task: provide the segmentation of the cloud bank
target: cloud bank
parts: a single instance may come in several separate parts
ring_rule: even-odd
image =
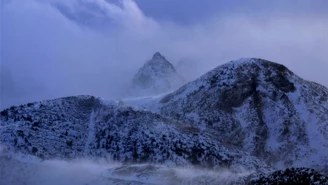
[[[69,1],[61,0],[32,0],[26,1],[12,0],[2,2],[1,35],[1,108],[23,103],[57,97],[81,94],[89,94],[109,99],[121,98],[132,77],[137,70],[154,52],[159,51],[170,61],[180,67],[181,73],[189,79],[193,79],[211,69],[230,60],[246,57],[259,57],[284,64],[303,78],[321,83],[328,87],[326,70],[328,69],[328,32],[327,15],[321,11],[309,14],[279,9],[275,11],[252,13],[250,9],[240,8],[234,4],[229,5],[233,11],[221,10],[217,13],[213,10],[210,15],[197,19],[197,14],[203,15],[201,10],[193,12],[195,22],[186,24],[170,19],[160,19],[158,14],[153,16],[150,10],[147,14],[137,5],[138,1],[128,0],[117,1],[93,0],[73,0]],[[156,7],[164,16],[181,8],[169,4],[165,7]],[[157,11],[155,6],[152,11]]]

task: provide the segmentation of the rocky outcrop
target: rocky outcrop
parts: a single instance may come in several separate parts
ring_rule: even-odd
[[[303,168],[288,168],[285,170],[280,170],[267,174],[253,174],[246,178],[249,180],[246,180],[245,184],[253,185],[272,184],[288,185],[299,184],[313,185],[317,184],[324,185],[328,184],[328,177],[321,174],[317,172],[313,169]]]

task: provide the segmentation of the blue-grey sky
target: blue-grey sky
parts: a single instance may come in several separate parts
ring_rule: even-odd
[[[328,1],[322,0],[265,1],[261,0],[239,1],[217,0],[81,0],[6,0],[1,2],[1,107],[49,98],[80,94],[88,94],[110,98],[119,98],[135,72],[154,52],[159,51],[174,64],[179,67],[181,72],[188,79],[194,78],[217,66],[230,60],[246,57],[259,57],[284,64],[297,74],[306,79],[318,82],[328,87],[328,76],[326,72],[328,68]]]
[[[277,0],[273,1],[263,0],[234,1],[228,0],[203,0],[205,1],[194,0],[136,0],[136,2],[145,15],[152,17],[158,20],[177,22],[181,24],[191,24],[205,21],[210,18],[216,16],[224,16],[234,14],[241,14],[250,15],[259,18],[268,18],[276,16],[299,16],[301,17],[318,16],[325,14],[327,17],[328,7],[328,1],[324,0]],[[116,1],[108,1],[112,3]]]

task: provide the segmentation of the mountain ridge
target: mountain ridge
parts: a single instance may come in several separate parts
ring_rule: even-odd
[[[266,171],[264,170],[271,169],[259,160],[249,155],[245,152],[233,148],[216,141],[215,137],[207,133],[203,133],[192,127],[144,110],[123,105],[119,102],[110,101],[106,102],[92,96],[75,96],[45,101],[7,109],[1,112],[0,137],[1,143],[15,150],[47,159],[55,158],[66,159],[84,157],[104,157],[109,156],[117,161],[129,163],[138,163],[142,162],[175,164],[180,166],[193,165],[215,168],[227,167],[238,171],[242,169]]]

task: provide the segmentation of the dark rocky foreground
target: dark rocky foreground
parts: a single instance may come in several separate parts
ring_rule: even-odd
[[[286,170],[282,170],[276,171],[272,173],[266,174],[261,174],[255,177],[254,176],[256,175],[251,175],[248,179],[248,180],[247,184],[252,185],[264,185],[262,184],[271,185],[320,185],[324,185],[328,184],[328,176],[323,176],[325,175],[320,174],[313,169],[305,168],[287,168]]]

